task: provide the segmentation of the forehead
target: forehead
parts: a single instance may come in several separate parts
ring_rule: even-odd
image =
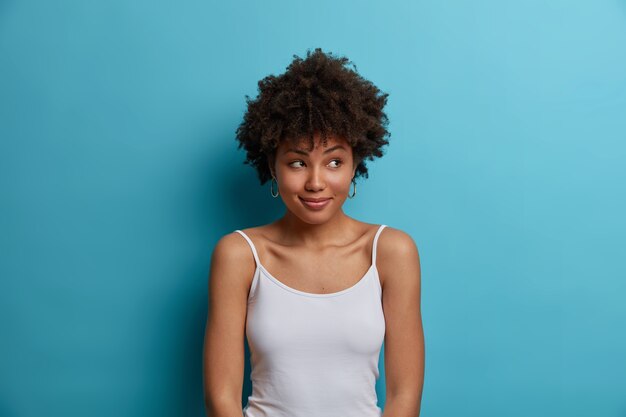
[[[347,152],[351,147],[348,141],[342,137],[330,134],[327,136],[325,146],[321,135],[317,134],[314,137],[314,145],[313,149],[310,148],[311,142],[306,136],[300,139],[288,140],[282,140],[277,149],[279,153],[285,153],[291,149],[314,153],[322,153],[327,150],[339,146],[343,146]]]

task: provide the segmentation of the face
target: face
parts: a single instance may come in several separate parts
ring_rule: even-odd
[[[326,146],[322,147],[320,135],[314,135],[315,145],[313,150],[308,149],[309,143],[304,141],[296,145],[283,141],[277,149],[274,166],[270,168],[276,179],[281,197],[289,211],[307,223],[323,223],[339,212],[350,192],[351,182],[356,170],[351,146],[345,139],[331,135],[328,136]],[[308,203],[304,200],[325,199],[320,203]]]

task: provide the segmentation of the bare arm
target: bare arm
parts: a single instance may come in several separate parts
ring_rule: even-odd
[[[241,417],[243,413],[241,401],[243,386],[245,343],[245,323],[247,311],[247,299],[250,281],[255,269],[253,257],[248,245],[237,233],[230,233],[220,239],[212,253],[209,283],[209,305],[203,347],[203,377],[205,408],[208,417]]]
[[[379,270],[383,279],[383,306],[386,325],[385,350],[386,400],[383,416],[388,417],[418,417],[420,413],[425,367],[425,346],[421,315],[421,274],[418,250],[412,238],[407,234],[399,230],[390,228],[386,233],[382,233],[379,240]]]

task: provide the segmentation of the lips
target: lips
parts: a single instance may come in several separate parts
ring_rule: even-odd
[[[314,198],[316,199],[310,198],[305,198],[299,197],[303,200],[308,202],[312,202],[317,203],[325,201],[329,199],[330,198]]]
[[[305,207],[306,207],[313,210],[320,210],[322,209],[329,204],[331,198],[309,199],[305,199],[300,197],[300,199]]]

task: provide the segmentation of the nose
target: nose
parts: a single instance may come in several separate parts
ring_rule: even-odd
[[[305,187],[308,191],[319,191],[325,189],[325,181],[322,174],[320,167],[315,167],[309,171],[310,173],[308,177],[306,182]]]

